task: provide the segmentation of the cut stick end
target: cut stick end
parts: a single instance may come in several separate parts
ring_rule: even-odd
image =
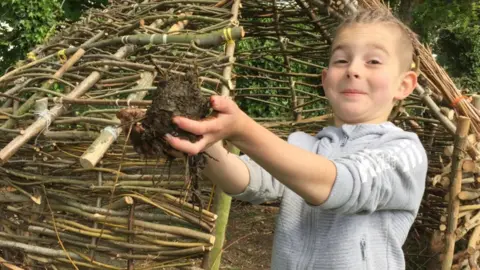
[[[212,235],[209,239],[209,242],[212,246],[215,242],[215,238],[216,240],[215,236]]]
[[[82,157],[82,158],[79,159],[81,166],[86,169],[90,169],[96,166],[94,165],[96,164],[94,164],[89,160]]]

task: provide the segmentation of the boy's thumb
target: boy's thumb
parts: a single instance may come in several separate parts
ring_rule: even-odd
[[[228,112],[230,111],[233,104],[234,104],[233,100],[229,97],[225,96],[212,96],[210,99],[211,105],[214,110],[220,112]]]

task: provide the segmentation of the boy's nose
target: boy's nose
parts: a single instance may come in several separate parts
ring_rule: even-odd
[[[357,79],[360,78],[360,67],[358,61],[352,61],[348,67],[347,72],[347,78],[351,79],[353,78]]]
[[[359,74],[357,73],[351,72],[347,72],[347,78],[353,78],[357,79],[360,78]]]

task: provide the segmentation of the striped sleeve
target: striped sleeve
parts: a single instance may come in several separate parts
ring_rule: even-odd
[[[247,166],[249,173],[249,183],[244,191],[239,194],[227,194],[236,199],[249,202],[253,204],[260,204],[269,201],[274,201],[279,200],[282,198],[285,186],[276,179],[269,173],[246,155],[239,156],[240,158],[245,164]]]
[[[428,166],[427,156],[422,144],[414,134],[407,133],[400,138],[385,138],[376,147],[368,148],[340,158],[333,160],[337,170],[336,179],[328,199],[319,207],[346,214],[369,213],[379,210],[405,210],[417,213],[425,187],[425,183]]]

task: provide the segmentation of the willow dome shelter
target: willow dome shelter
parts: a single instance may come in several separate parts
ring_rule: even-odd
[[[321,85],[321,72],[327,60],[334,27],[348,14],[360,8],[387,8],[378,0],[347,1],[323,0],[270,1],[244,0],[149,1],[113,0],[105,9],[91,9],[78,21],[59,31],[46,42],[32,49],[21,66],[12,67],[0,79],[0,205],[2,216],[0,223],[0,262],[5,261],[4,265],[74,268],[131,269],[147,269],[197,264],[210,265],[221,249],[230,202],[226,196],[201,179],[194,185],[188,179],[184,162],[140,157],[129,142],[125,130],[121,125],[118,112],[125,109],[144,110],[150,106],[161,76],[185,77],[189,70],[196,70],[199,90],[204,97],[214,94],[229,95],[257,121],[283,138],[297,129],[314,134],[327,124],[331,117]],[[480,96],[459,90],[445,71],[435,61],[430,50],[415,40],[420,84],[409,98],[394,108],[390,120],[403,129],[416,132],[422,140],[429,157],[429,170],[423,203],[405,246],[409,269],[422,269],[429,259],[457,270],[466,267],[478,269],[480,222],[479,156]]]

